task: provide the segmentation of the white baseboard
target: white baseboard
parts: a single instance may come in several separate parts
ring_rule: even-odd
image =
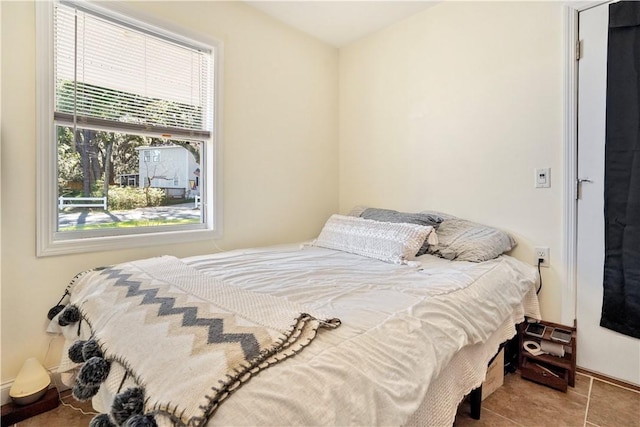
[[[11,387],[14,381],[10,381],[0,385],[0,401],[1,405],[4,405],[10,402],[10,398],[9,393]]]

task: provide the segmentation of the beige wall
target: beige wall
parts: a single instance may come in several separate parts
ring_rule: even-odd
[[[283,25],[241,2],[133,2],[130,7],[224,41],[224,119],[223,123],[224,219],[224,237],[216,243],[224,249],[299,241],[315,236],[328,216],[338,210],[338,63],[338,50]],[[36,221],[35,198],[35,7],[32,1],[1,2],[2,78],[2,199],[1,332],[2,383],[12,380],[26,357],[44,358],[50,340],[45,333],[47,311],[59,298],[70,279],[81,270],[137,258],[168,254],[186,256],[217,251],[214,242],[207,242],[45,258],[35,257]],[[46,363],[52,367],[58,363],[59,344],[56,340]]]
[[[357,204],[412,211],[434,209],[503,228],[514,234],[520,243],[512,255],[532,263],[534,246],[550,246],[551,268],[543,269],[544,287],[540,297],[544,319],[560,321],[561,281],[564,276],[562,250],[563,97],[562,6],[561,2],[444,2],[340,50],[340,211],[346,212]],[[550,189],[534,189],[534,168],[552,167]]]
[[[132,2],[130,6],[224,41],[224,237],[216,243],[224,249],[303,240],[315,236],[326,218],[338,209],[344,213],[357,203],[406,210],[436,209],[510,230],[521,243],[512,254],[530,263],[534,246],[550,246],[552,267],[543,271],[545,284],[541,297],[544,318],[560,321],[562,262],[562,7],[559,3],[445,2],[371,36],[338,51],[297,32],[238,2]],[[46,310],[53,305],[72,276],[82,269],[165,253],[183,256],[217,251],[213,242],[37,259],[35,255],[35,49],[34,6],[32,2],[1,2],[2,8],[2,294],[2,382],[12,380],[26,356],[44,357],[50,339],[44,334]],[[534,189],[533,169],[539,167],[552,167],[552,188]],[[55,366],[59,349],[56,341],[46,365]]]

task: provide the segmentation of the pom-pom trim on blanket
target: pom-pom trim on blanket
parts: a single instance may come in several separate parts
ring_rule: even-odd
[[[108,376],[110,369],[110,362],[100,357],[93,357],[86,361],[82,368],[81,368],[76,380],[82,384],[90,386],[100,385]]]
[[[100,385],[88,385],[76,382],[72,389],[72,394],[75,399],[82,402],[90,399],[98,393]]]
[[[86,341],[82,340],[78,340],[73,344],[69,348],[68,353],[69,359],[75,363],[84,363],[85,359],[83,353],[83,348]]]
[[[142,415],[144,412],[144,393],[143,389],[139,387],[130,388],[115,396],[111,410],[111,415],[117,424],[123,424],[126,420],[135,415]]]
[[[100,348],[96,340],[92,339],[86,341],[82,347],[82,355],[85,362],[93,357],[97,357],[101,358],[103,357],[103,353]]]
[[[51,320],[66,307],[65,306],[60,304],[51,308],[48,313],[47,316],[48,319]]]
[[[148,413],[144,415],[135,415],[128,419],[122,426],[125,427],[158,427],[154,417]]]
[[[84,363],[81,368],[76,378],[75,384],[72,390],[72,394],[77,401],[87,401],[98,393],[101,383],[105,381],[110,371],[111,362],[104,359],[98,343],[91,339],[87,341],[78,340],[69,348],[69,358],[76,363]],[[144,388],[134,386],[115,396],[110,415],[106,414],[101,414],[93,418],[90,423],[90,427],[113,427],[120,426],[143,427],[158,427],[152,413],[144,414]],[[83,357],[92,354],[99,354],[100,356]],[[115,423],[110,420],[114,419]]]
[[[62,312],[58,318],[58,322],[60,326],[67,326],[74,323],[78,322],[80,319],[80,314],[79,309],[74,304],[65,308]]]
[[[90,421],[89,427],[116,427],[116,423],[115,425],[110,419],[108,414],[100,414],[96,416]]]

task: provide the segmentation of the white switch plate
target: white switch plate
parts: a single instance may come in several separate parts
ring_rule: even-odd
[[[535,171],[535,188],[550,188],[550,168],[536,168]]]

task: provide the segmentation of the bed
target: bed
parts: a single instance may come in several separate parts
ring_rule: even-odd
[[[461,399],[483,383],[487,365],[501,343],[515,335],[515,325],[527,317],[540,318],[536,290],[536,269],[505,254],[480,262],[445,259],[435,250],[420,255],[382,260],[369,245],[364,249],[366,256],[326,242],[330,218],[316,242],[232,251],[182,259],[166,257],[130,263],[153,280],[166,280],[183,289],[195,281],[216,283],[254,295],[278,299],[305,309],[316,322],[308,342],[290,354],[237,381],[214,409],[200,403],[210,391],[187,386],[185,371],[200,379],[202,370],[189,370],[190,364],[163,362],[165,371],[175,373],[167,388],[173,389],[172,410],[163,411],[156,396],[145,396],[142,410],[159,425],[421,425],[452,425]],[[102,284],[71,289],[71,305],[81,306],[81,321],[58,326],[67,309],[54,317],[52,329],[59,328],[66,337],[65,349],[59,370],[70,385],[77,384],[84,364],[70,356],[73,344],[96,338],[99,350],[110,363],[110,369],[91,399],[96,410],[112,415],[101,418],[95,425],[114,424],[114,407],[123,408],[118,393],[141,385],[149,392],[152,379],[141,374],[154,359],[165,357],[162,345],[140,333],[135,344],[120,348],[108,341],[113,332],[100,332],[101,323],[115,329],[118,321],[130,322],[112,314],[83,319],[93,298],[104,299],[95,305],[105,314],[110,297]],[[416,248],[449,244],[445,227],[426,244],[432,229],[415,237],[407,251],[416,253]],[[372,220],[361,217],[356,222],[368,231],[357,236],[356,247],[371,241]],[[132,352],[146,352],[139,367],[129,363],[128,346]],[[186,394],[195,396],[195,410],[175,399]],[[340,226],[351,232],[354,220],[340,216]],[[167,275],[161,266],[175,265],[179,273]],[[154,324],[161,334],[176,336],[175,331]],[[209,298],[197,292],[185,300],[194,301]],[[133,303],[143,296],[133,296],[126,315],[131,315]],[[408,232],[422,231],[430,226],[419,224]],[[80,275],[73,283],[82,282],[87,275]],[[103,277],[105,269],[91,273]],[[391,222],[378,222],[387,228]]]

